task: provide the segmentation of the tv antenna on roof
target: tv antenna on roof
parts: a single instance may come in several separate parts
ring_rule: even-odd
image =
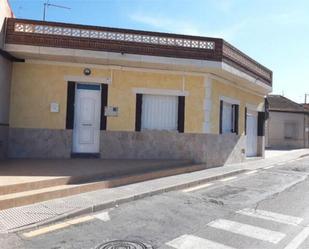
[[[57,5],[49,3],[49,0],[47,0],[44,2],[43,17],[43,21],[47,20],[46,19],[46,12],[48,7],[54,7],[59,8],[66,9],[70,10],[71,8],[65,6]]]

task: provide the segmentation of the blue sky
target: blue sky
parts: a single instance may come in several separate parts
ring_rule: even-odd
[[[223,38],[264,65],[273,70],[274,76],[273,88],[275,93],[282,94],[299,102],[304,102],[304,92],[309,93],[309,0],[303,0],[184,0],[49,0],[54,4],[70,7],[72,10],[49,8],[47,12],[47,20],[74,23],[104,26],[128,28],[206,36],[211,36]],[[44,0],[9,0],[17,18],[42,19]]]

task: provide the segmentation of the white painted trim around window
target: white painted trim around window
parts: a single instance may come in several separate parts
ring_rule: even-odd
[[[240,101],[236,99],[231,98],[226,96],[220,96],[220,100],[221,100],[227,103],[231,104],[235,104],[240,105]]]
[[[189,92],[187,91],[177,90],[169,89],[165,89],[147,88],[133,88],[132,90],[134,93],[143,94],[161,95],[178,96],[188,96],[189,94]]]
[[[99,77],[83,76],[79,76],[65,75],[64,78],[65,81],[70,81],[86,83],[94,83],[107,84],[111,84],[111,78],[107,77]]]

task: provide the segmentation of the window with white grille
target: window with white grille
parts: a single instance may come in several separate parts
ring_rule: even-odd
[[[178,122],[178,96],[174,96],[154,95],[144,94],[142,97],[142,105],[141,126],[142,130],[162,130],[177,131],[178,127],[177,128]]]

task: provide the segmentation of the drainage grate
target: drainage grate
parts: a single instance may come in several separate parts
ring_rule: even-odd
[[[130,241],[118,240],[114,240],[116,241],[111,241],[98,246],[96,249],[153,249],[153,247],[145,244],[141,242],[137,241]]]

